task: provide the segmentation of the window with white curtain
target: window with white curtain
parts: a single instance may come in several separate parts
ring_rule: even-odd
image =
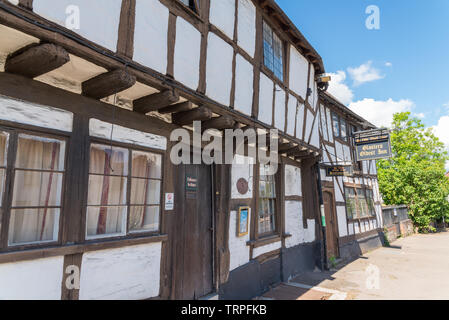
[[[270,174],[270,167],[265,165],[260,165],[259,186],[259,206],[258,229],[258,235],[265,235],[274,233],[276,230],[276,188],[275,175]]]
[[[11,171],[13,184],[13,190],[10,204],[5,205],[10,208],[9,213],[8,243],[10,246],[57,241],[62,204],[62,195],[65,166],[65,150],[66,142],[61,139],[33,135],[26,133],[15,134],[16,140],[15,148],[9,148],[15,150],[15,158],[14,165]],[[1,133],[1,142],[2,154],[0,158],[2,162],[1,172],[2,180],[2,191],[4,183],[4,174],[6,167],[6,155],[8,147],[8,133]]]
[[[92,144],[90,148],[90,159],[86,231],[87,239],[121,236],[131,233],[148,232],[159,232],[159,225],[162,171],[162,156],[158,154],[101,144]]]

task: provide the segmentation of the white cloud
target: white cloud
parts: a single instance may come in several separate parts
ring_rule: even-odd
[[[424,119],[425,118],[425,114],[423,113],[414,113],[413,116],[416,117],[420,119]]]
[[[387,67],[391,67],[394,65],[390,62],[386,62],[385,65]]]
[[[343,71],[337,71],[337,73],[330,73],[331,79],[329,86],[328,92],[334,96],[342,103],[345,105],[347,105],[352,102],[353,98],[354,98],[354,94],[350,88],[344,83],[346,79],[346,73]]]
[[[354,68],[351,68],[351,67],[347,69],[349,74],[353,80],[353,84],[354,86],[358,86],[365,83],[370,82],[381,79],[382,79],[386,76],[381,75],[379,70],[373,67],[372,66],[372,61],[368,61],[367,63],[363,64],[358,67]]]
[[[413,101],[406,99],[395,101],[391,98],[385,101],[381,101],[372,99],[364,99],[356,102],[352,102],[349,106],[350,109],[378,127],[391,127],[393,116],[395,113],[411,111],[414,106]]]

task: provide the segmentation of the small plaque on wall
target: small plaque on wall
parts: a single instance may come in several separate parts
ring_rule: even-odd
[[[249,216],[250,208],[248,207],[240,207],[238,213],[238,218],[237,223],[238,221],[237,230],[237,236],[240,237],[247,235],[249,232]]]

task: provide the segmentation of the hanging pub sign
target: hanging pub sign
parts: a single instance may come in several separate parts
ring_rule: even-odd
[[[353,169],[352,165],[330,165],[332,166],[327,166],[325,167],[326,171],[326,176],[329,177],[335,177],[352,176],[353,174]]]
[[[362,161],[375,160],[387,158],[391,158],[391,151],[390,134],[388,129],[379,129],[367,131],[354,133],[354,142],[357,155],[357,161]]]

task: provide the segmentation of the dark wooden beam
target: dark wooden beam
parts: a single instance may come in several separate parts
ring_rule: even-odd
[[[202,121],[209,120],[212,118],[212,114],[213,114],[211,110],[203,106],[198,107],[198,108],[191,110],[178,113],[172,115],[172,121],[173,123],[181,126],[191,124],[195,121]]]
[[[159,93],[154,94],[138,99],[133,102],[134,107],[134,111],[145,114],[152,111],[156,111],[162,109],[175,103],[179,101],[179,94],[174,90],[166,90]]]
[[[188,111],[193,109],[193,104],[190,102],[188,101],[177,104],[171,105],[167,107],[160,109],[157,111],[161,114],[166,114],[177,113],[185,111]]]
[[[227,129],[233,129],[235,124],[235,121],[232,117],[228,116],[223,116],[215,118],[203,122],[202,127],[203,130],[212,129],[222,130]]]
[[[82,94],[85,96],[96,99],[101,99],[112,95],[125,90],[133,86],[136,82],[136,77],[131,75],[125,71],[121,69],[116,70],[112,71],[98,75],[98,76],[83,82],[82,87]]]
[[[30,78],[34,78],[54,70],[62,66],[71,60],[66,50],[59,46],[52,44],[43,44],[26,49],[24,52],[14,54],[7,58],[5,65],[5,72],[21,75]]]
[[[292,150],[293,149],[295,149],[299,146],[294,146],[294,144],[290,143],[282,143],[284,144],[280,144],[278,148],[280,154],[285,153]]]

